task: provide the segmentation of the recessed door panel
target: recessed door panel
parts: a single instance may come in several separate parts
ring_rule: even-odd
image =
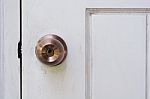
[[[92,95],[93,99],[145,99],[145,84],[146,78],[145,80],[146,74],[146,41],[146,16],[144,15],[132,15],[124,14],[120,15],[114,14],[105,14],[103,15],[93,15],[91,25],[92,29],[91,38],[92,45],[91,43],[92,58],[91,79],[92,87],[91,85]]]

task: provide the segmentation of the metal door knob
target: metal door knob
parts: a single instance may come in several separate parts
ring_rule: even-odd
[[[37,57],[42,63],[52,66],[54,66],[58,65],[64,61],[67,55],[67,47],[65,41],[63,39],[56,35],[51,34],[47,34],[49,35],[46,35],[41,38],[40,39],[37,44],[35,48],[35,52]]]

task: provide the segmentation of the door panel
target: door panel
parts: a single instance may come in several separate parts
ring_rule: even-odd
[[[23,27],[22,34],[22,72],[23,76],[22,83],[22,91],[23,89],[22,97],[25,99],[50,99],[48,98],[55,99],[100,99],[98,98],[107,99],[121,99],[145,99],[145,82],[146,78],[145,74],[146,66],[145,68],[146,52],[146,18],[144,14],[138,15],[105,15],[101,16],[97,15],[91,15],[94,13],[87,13],[85,9],[89,7],[87,2],[83,0],[71,0],[61,1],[57,0],[53,1],[45,0],[46,1],[38,0],[23,0],[23,16],[22,23]],[[60,65],[55,67],[51,67],[42,63],[36,58],[35,51],[35,47],[39,39],[43,36],[48,34],[53,34],[58,35],[64,39],[68,47],[68,55],[66,60]],[[86,19],[87,15],[92,16],[91,20]],[[88,33],[92,27],[92,33],[89,35]],[[90,24],[90,26],[86,27],[87,24]],[[91,69],[87,69],[88,65]],[[144,9],[142,13],[147,10]],[[88,58],[90,54],[92,57]],[[91,48],[86,47],[87,45]],[[92,65],[90,63],[91,61]]]
[[[144,15],[111,15],[107,15],[103,14],[105,15],[93,15],[92,18],[92,72],[92,92],[93,98],[91,99],[99,99],[97,98],[104,99],[145,99],[145,84],[146,78],[145,80],[146,66],[146,33],[146,16]]]
[[[84,32],[84,20],[85,14],[84,16],[85,11],[82,0],[73,0],[75,1],[66,0],[67,4],[63,1],[57,0],[52,1],[46,0],[24,0],[23,3],[23,26],[22,39],[23,37],[22,44],[22,56],[23,78],[23,99],[83,99],[85,98],[84,73],[85,75],[84,68]],[[38,41],[42,36],[43,36],[48,34],[54,34],[59,36],[64,39],[67,45],[68,49],[68,54],[66,60],[61,64],[59,66],[53,67],[43,64],[36,58],[35,51],[35,47]],[[82,4],[80,5],[77,7],[78,4]]]

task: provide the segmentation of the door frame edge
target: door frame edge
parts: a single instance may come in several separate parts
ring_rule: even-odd
[[[3,99],[4,99],[4,0],[0,0],[0,97]]]

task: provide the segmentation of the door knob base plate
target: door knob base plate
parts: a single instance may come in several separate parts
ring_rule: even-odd
[[[42,63],[52,66],[56,66],[62,63],[65,59],[67,55],[67,46],[64,40],[60,37],[56,35],[52,34],[47,34],[49,35],[46,35],[41,38],[40,39],[37,44],[35,48],[35,52],[37,57]]]

